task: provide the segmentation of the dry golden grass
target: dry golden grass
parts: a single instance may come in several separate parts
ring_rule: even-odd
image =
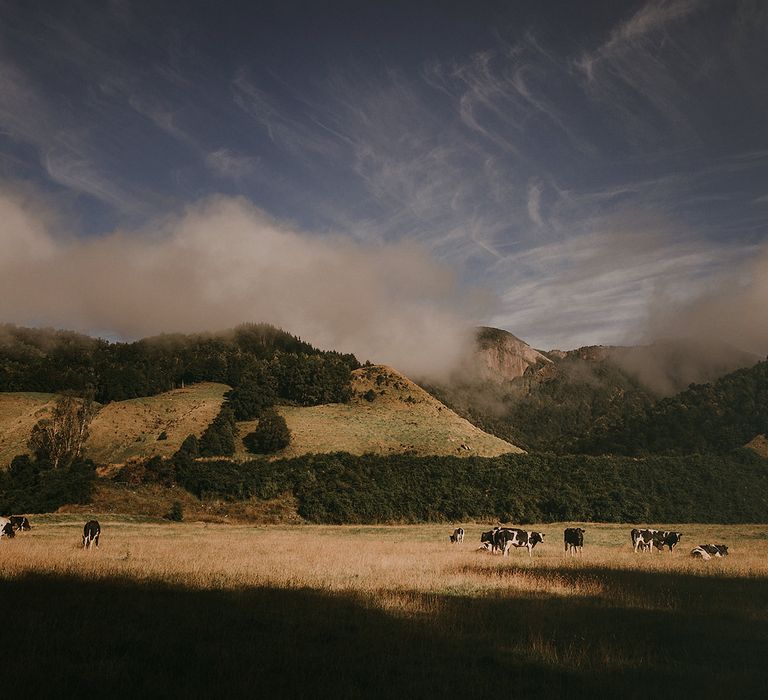
[[[504,557],[477,551],[480,533],[489,526],[467,524],[464,544],[450,545],[448,537],[453,525],[395,526],[332,526],[298,525],[264,526],[215,524],[207,522],[166,523],[150,522],[145,518],[99,516],[103,530],[102,546],[97,552],[85,553],[78,548],[83,523],[91,514],[81,515],[33,516],[33,530],[0,543],[0,569],[6,577],[31,571],[64,574],[86,572],[92,576],[127,576],[138,580],[151,579],[193,588],[233,588],[257,586],[310,588],[327,591],[354,591],[363,595],[411,592],[482,596],[490,594],[572,597],[603,595],[606,588],[589,572],[600,567],[628,573],[635,571],[711,577],[768,577],[768,526],[675,525],[685,534],[676,552],[633,554],[629,540],[629,525],[587,524],[586,547],[581,557],[563,557],[562,523],[529,527],[546,533],[545,544],[537,546],[531,559],[523,548]],[[704,542],[729,543],[732,555],[704,563],[687,556],[693,547]],[[670,601],[654,600],[653,607],[664,606]],[[644,608],[649,601],[635,601]]]
[[[110,403],[102,407],[91,424],[90,437],[86,444],[86,455],[100,465],[119,464],[133,458],[144,458],[156,455],[169,457],[177,450],[188,435],[193,434],[199,437],[219,411],[229,387],[223,384],[204,382],[167,392],[154,396]],[[156,439],[164,431],[167,435],[167,440]]]
[[[767,679],[763,653],[768,625],[768,526],[680,526],[686,544],[672,554],[632,554],[628,526],[588,524],[584,556],[565,560],[562,551],[562,523],[538,526],[549,536],[531,560],[522,549],[505,558],[475,551],[483,525],[466,524],[467,538],[461,546],[447,542],[453,526],[233,526],[198,523],[170,524],[101,516],[102,547],[89,553],[78,547],[85,515],[35,516],[32,531],[0,542],[0,591],[14,603],[0,608],[0,625],[15,642],[4,667],[16,689],[42,694],[85,691],[123,696],[140,691],[199,697],[211,692],[249,698],[256,687],[264,697],[491,697],[707,697],[728,692],[737,697],[759,697]],[[706,563],[689,558],[690,548],[702,542],[730,543],[733,555]]]
[[[409,452],[416,455],[493,456],[511,452],[523,452],[519,448],[478,428],[459,416],[402,374],[387,366],[370,366],[352,372],[351,386],[355,395],[348,404],[332,404],[310,407],[279,407],[278,411],[285,419],[292,433],[291,445],[278,456],[293,457],[308,453],[323,453],[341,451],[357,454],[371,453],[386,454]],[[241,437],[254,429],[257,421],[239,423]],[[376,395],[371,402],[363,397],[370,390]],[[247,458],[246,449],[242,445],[237,457]]]
[[[0,468],[5,467],[13,457],[27,451],[27,443],[31,435],[32,429],[39,420],[47,416],[53,406],[55,395],[46,393],[22,392],[1,392],[0,397]]]

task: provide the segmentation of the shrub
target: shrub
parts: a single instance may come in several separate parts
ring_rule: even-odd
[[[291,434],[284,418],[272,410],[262,414],[256,430],[246,436],[243,441],[248,451],[257,454],[270,454],[286,448],[290,442]]]
[[[171,507],[169,513],[164,517],[167,519],[174,522],[179,522],[183,521],[183,509],[181,503],[178,501],[174,501]]]

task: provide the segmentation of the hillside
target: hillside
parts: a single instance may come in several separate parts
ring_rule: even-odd
[[[98,464],[122,463],[133,457],[148,457],[156,455],[169,457],[176,451],[187,436],[193,434],[199,437],[219,411],[229,387],[223,384],[205,382],[153,396],[111,403],[101,408],[91,424],[89,439],[86,444],[86,454]],[[167,435],[167,439],[158,439],[163,432]]]
[[[467,356],[461,370],[440,384],[431,383],[424,386],[438,399],[482,429],[529,450],[569,453],[598,449],[593,442],[595,435],[601,436],[648,413],[659,400],[684,390],[692,383],[713,381],[738,368],[752,365],[759,359],[724,342],[712,343],[705,347],[686,339],[664,340],[647,345],[629,347],[611,346],[587,346],[573,350],[540,352],[506,331],[481,327],[476,334],[474,349]],[[600,443],[600,450],[624,449],[619,446]]]
[[[675,396],[661,400],[637,414],[600,426],[585,444],[590,452],[635,455],[655,453],[679,454],[702,453],[723,453],[742,447],[759,435],[768,433],[768,360],[747,369],[742,369],[727,375],[710,384],[694,385]]]
[[[14,456],[28,451],[26,445],[35,424],[47,415],[53,404],[55,398],[53,394],[13,392],[9,393],[0,393],[0,469],[5,468]]]
[[[494,456],[512,452],[523,452],[518,447],[484,432],[456,414],[396,370],[385,366],[367,366],[352,372],[351,385],[354,393],[349,403],[304,407],[278,406],[292,432],[291,445],[279,456],[292,457],[308,453],[321,453],[343,451],[355,454],[373,453],[380,454],[407,453],[417,455]],[[239,423],[241,438],[256,426],[256,421]],[[248,456],[244,449],[236,456],[244,458]]]

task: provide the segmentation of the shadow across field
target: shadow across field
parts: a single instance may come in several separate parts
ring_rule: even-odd
[[[721,581],[657,574],[562,568],[556,575],[582,574],[603,580],[603,587],[652,586],[651,596],[680,585],[701,598],[667,610],[641,609],[601,596],[572,597],[552,595],[471,597],[405,592],[395,614],[381,609],[374,597],[283,589],[197,590],[125,580],[29,575],[0,582],[0,626],[6,643],[0,673],[0,686],[10,695],[45,697],[90,693],[98,697],[159,696],[212,697],[608,697],[759,696],[768,683],[768,621],[765,614],[766,580]],[[745,607],[716,604],[719,596],[752,595],[758,598]],[[654,588],[654,575],[667,581]],[[419,609],[429,614],[408,614]]]

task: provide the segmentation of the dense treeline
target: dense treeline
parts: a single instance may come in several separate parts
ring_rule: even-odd
[[[738,370],[719,379],[711,384],[695,385],[675,396],[656,402],[635,415],[619,416],[596,425],[594,431],[583,440],[583,449],[588,452],[635,455],[652,454],[726,453],[745,444],[757,435],[768,433],[768,361],[763,361],[750,368]]]
[[[13,459],[8,470],[0,471],[0,514],[53,512],[65,504],[82,504],[90,502],[93,484],[96,477],[95,464],[89,460],[77,459],[66,466],[56,468],[50,460],[21,455]]]
[[[89,388],[95,392],[95,400],[101,403],[157,394],[187,383],[210,381],[225,383],[237,389],[244,381],[265,383],[281,399],[305,405],[346,400],[348,393],[349,372],[360,365],[354,356],[322,351],[281,330],[265,324],[245,324],[231,331],[217,334],[179,335],[164,335],[131,343],[113,343],[67,331],[21,328],[10,325],[0,326],[0,391],[82,392]]]
[[[768,517],[768,471],[765,460],[744,449],[724,456],[652,457],[643,460],[609,457],[537,455],[507,455],[496,458],[475,458],[391,456],[335,454],[310,455],[288,460],[244,462],[179,460],[174,475],[179,484],[200,498],[214,497],[231,499],[270,498],[288,490],[296,496],[300,515],[311,522],[328,523],[420,522],[424,521],[484,519],[515,523],[558,521],[591,521],[653,523],[694,522],[765,522]]]

